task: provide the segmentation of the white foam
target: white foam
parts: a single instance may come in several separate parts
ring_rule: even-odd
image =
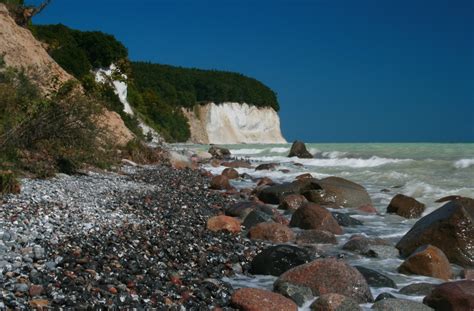
[[[230,151],[232,155],[252,155],[259,154],[265,151],[265,149],[231,149]]]
[[[333,151],[329,152],[323,152],[322,155],[323,157],[328,158],[334,159],[337,158],[341,158],[347,154],[347,152]]]
[[[457,160],[454,164],[455,167],[460,169],[463,168],[467,168],[473,165],[474,165],[474,159],[472,158],[468,159],[463,159]]]
[[[272,153],[288,153],[290,149],[291,148],[285,147],[273,147],[275,148],[271,148],[270,151]]]

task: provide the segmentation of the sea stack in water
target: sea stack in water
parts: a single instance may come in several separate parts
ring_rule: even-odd
[[[470,267],[474,266],[474,199],[468,198],[461,198],[450,202],[420,219],[404,237],[400,240],[396,246],[399,249],[402,256],[409,256],[419,247],[428,244],[435,246],[442,250],[448,258],[450,262],[458,264],[465,267]]]
[[[305,145],[304,142],[300,141],[293,142],[289,155],[287,156],[290,157],[295,157],[295,156],[299,158],[313,158],[313,155],[307,150]]]

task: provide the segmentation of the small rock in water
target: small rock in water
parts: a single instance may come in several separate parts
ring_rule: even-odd
[[[322,295],[310,306],[311,310],[316,311],[329,311],[327,310],[336,311],[352,311],[352,310],[356,311],[361,309],[357,302],[353,299],[339,294],[331,293]]]
[[[312,259],[308,251],[302,248],[290,245],[277,245],[265,249],[255,257],[251,263],[251,266],[249,272],[253,274],[270,275],[278,276],[292,268],[308,262]]]
[[[254,310],[267,311],[297,311],[298,307],[293,301],[279,294],[264,290],[260,289],[252,288],[242,288],[237,290],[236,290],[232,296],[231,301],[233,305],[241,310],[245,310],[250,311]]]
[[[401,294],[411,296],[425,296],[429,294],[436,286],[436,284],[429,283],[425,282],[419,282],[421,283],[416,283],[408,285],[400,289],[399,292]]]
[[[364,277],[367,281],[369,285],[369,286],[378,288],[381,287],[386,287],[397,288],[397,286],[395,282],[387,276],[379,272],[365,267],[359,266],[354,266]]]
[[[295,285],[287,282],[277,282],[274,286],[274,291],[281,294],[286,297],[294,301],[298,306],[302,306],[305,302],[312,299],[313,295],[311,289],[307,287]]]
[[[374,303],[371,309],[381,311],[432,311],[432,309],[422,303],[417,302],[409,300],[401,299],[388,298],[386,299],[380,300]]]

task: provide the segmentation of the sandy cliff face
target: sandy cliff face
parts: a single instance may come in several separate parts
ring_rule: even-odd
[[[2,55],[7,66],[15,68],[22,68],[33,83],[35,83],[43,95],[47,96],[57,91],[65,82],[76,79],[69,74],[51,58],[43,46],[31,33],[28,29],[18,26],[9,14],[4,4],[0,3],[0,55]],[[101,124],[109,133],[111,138],[119,145],[125,144],[134,137],[121,118],[117,113],[105,110],[103,114],[99,119]]]
[[[17,25],[10,16],[4,4],[0,4],[0,55],[4,55],[4,59],[7,66],[24,69],[26,73],[45,95],[47,95],[58,90],[61,85],[67,81],[74,78],[61,68],[48,54],[40,42],[36,40],[30,31]]]
[[[281,134],[279,117],[276,111],[271,108],[260,108],[246,104],[232,103],[224,103],[217,105],[214,102],[209,104],[196,106],[193,110],[185,110],[183,111],[189,122],[191,130],[191,137],[190,141],[196,143],[232,144],[243,143],[287,143]]]

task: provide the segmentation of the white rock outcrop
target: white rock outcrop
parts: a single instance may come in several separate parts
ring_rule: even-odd
[[[109,83],[113,88],[115,93],[118,97],[120,101],[123,105],[123,111],[131,116],[135,115],[131,105],[128,100],[128,86],[127,81],[128,79],[127,75],[120,73],[120,71],[115,64],[111,64],[109,68],[102,68],[95,71],[95,78],[96,82],[103,83]],[[162,137],[152,128],[143,122],[142,118],[137,117],[140,127],[142,131],[145,136],[151,135],[153,144],[162,144],[164,141]],[[118,74],[121,78],[120,80],[113,80],[114,75],[115,73],[115,78]]]
[[[219,104],[209,103],[208,104],[195,106],[193,110],[183,109],[183,112],[187,118],[190,125],[191,133],[190,142],[206,144],[212,143],[213,144],[266,143],[286,143],[280,129],[280,120],[276,111],[269,107],[258,107],[249,105],[245,103],[223,103]]]

